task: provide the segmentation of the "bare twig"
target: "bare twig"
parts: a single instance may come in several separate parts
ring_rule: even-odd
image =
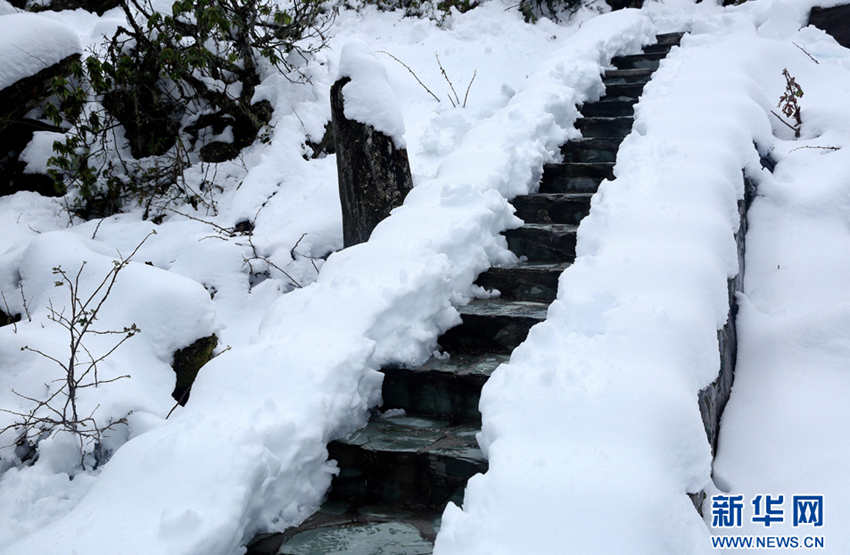
[[[131,377],[128,373],[103,379],[98,375],[98,365],[110,356],[129,339],[141,331],[134,323],[117,330],[97,330],[92,327],[112,292],[118,276],[154,232],[152,231],[140,241],[129,255],[113,261],[113,265],[88,296],[81,294],[81,278],[87,262],[82,262],[76,273],[70,274],[60,266],[53,267],[53,273],[57,278],[55,285],[69,290],[70,306],[58,309],[49,301],[47,318],[67,331],[69,340],[67,359],[61,359],[39,348],[25,345],[20,350],[34,353],[58,366],[62,371],[63,377],[52,382],[57,386],[46,385],[46,398],[41,399],[13,391],[16,396],[32,405],[28,411],[0,410],[18,418],[14,422],[1,429],[0,434],[10,430],[18,432],[16,443],[31,443],[60,431],[68,433],[76,438],[80,448],[80,465],[85,469],[87,449],[92,446],[96,452],[105,432],[121,424],[126,424],[126,418],[111,420],[105,425],[101,425],[94,416],[100,405],[95,406],[87,415],[80,413],[77,394],[82,389],[94,388]],[[95,356],[84,342],[89,334],[105,336],[114,335],[118,337],[114,344],[101,354]]]
[[[777,117],[777,119],[796,133],[798,132],[798,129],[792,125],[788,123],[778,114],[775,111],[771,110],[772,114]]]
[[[802,51],[802,52],[810,58],[814,63],[819,64],[821,63],[811,54],[804,48],[795,42],[792,41],[792,44]]]
[[[449,95],[450,100],[455,107],[460,104],[460,100],[457,93],[454,88],[453,84],[449,78],[445,69],[440,60],[438,53],[435,52],[435,55],[437,63],[442,75],[449,86],[452,94],[454,95],[454,99]]]
[[[378,51],[378,53],[382,53],[390,57],[405,68],[416,80],[422,88],[426,90],[427,93],[438,102],[441,102],[438,96],[422,81],[411,67],[398,58],[392,54],[386,51]]]
[[[467,87],[466,90],[462,106],[465,108],[467,107],[467,103],[470,90],[473,83],[477,75],[477,69],[475,69]]]
[[[841,150],[841,147],[835,146],[803,146],[792,149],[789,153],[804,149],[817,149],[831,151],[836,151]]]

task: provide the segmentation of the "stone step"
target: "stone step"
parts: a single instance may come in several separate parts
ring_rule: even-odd
[[[493,267],[478,276],[476,283],[487,290],[497,290],[501,293],[499,298],[506,300],[515,300],[550,303],[554,300],[557,292],[558,280],[562,272],[570,265],[569,263],[551,264],[520,263],[515,266],[507,267]]]
[[[641,68],[639,69],[619,69],[607,70],[603,75],[603,82],[607,84],[623,83],[644,82],[650,79],[655,70],[648,68]]]
[[[647,45],[643,47],[642,52],[645,53],[662,53],[666,56],[669,52],[673,45],[665,44],[660,44],[656,43],[656,44]]]
[[[634,105],[638,99],[631,97],[604,97],[598,101],[583,104],[580,110],[583,116],[588,117],[609,117],[632,116],[634,112]]]
[[[668,33],[660,34],[656,35],[656,44],[672,45],[676,45],[680,44],[681,39],[685,33],[683,32],[675,32],[673,33]]]
[[[467,423],[480,424],[478,403],[482,386],[499,364],[508,360],[508,356],[503,354],[483,354],[477,355],[455,354],[445,358],[433,358],[420,368],[388,367],[383,368],[384,378],[382,391],[383,401],[382,409],[404,409],[407,413],[443,419],[453,424]]]
[[[659,66],[659,61],[665,57],[666,52],[657,52],[653,53],[646,53],[614,57],[610,63],[618,69],[638,69],[642,68],[651,69],[657,69]]]
[[[431,510],[406,510],[390,506],[379,505],[358,507],[338,502],[326,502],[321,509],[299,526],[280,533],[260,536],[247,546],[247,555],[310,555],[343,554],[356,555],[387,554],[422,555],[431,553],[441,519],[441,511]]]
[[[611,163],[615,162],[617,153],[621,143],[620,138],[584,138],[567,142],[561,149],[565,162],[573,162],[598,163],[603,162]]]
[[[554,263],[573,262],[575,255],[576,233],[577,226],[568,224],[542,224],[530,223],[505,232],[509,248],[515,253],[530,262]]]
[[[596,191],[600,182],[606,178],[612,178],[613,162],[569,162],[567,163],[544,164],[544,169],[538,193],[548,194],[555,193],[592,193]],[[618,144],[621,138],[615,138]]]
[[[448,421],[402,415],[380,415],[372,418],[368,425],[345,439],[332,442],[328,446],[329,458],[338,461],[340,472],[333,480],[328,500],[345,502],[355,506],[386,504],[396,508],[442,509],[449,500],[462,501],[463,489],[468,478],[477,473],[486,471],[487,463],[477,444],[475,437],[477,426],[451,426]]]
[[[575,125],[581,132],[584,137],[625,137],[631,130],[634,121],[633,117],[584,117],[576,120]]]
[[[531,327],[545,319],[547,308],[547,303],[520,301],[493,298],[474,301],[459,309],[462,320],[461,324],[445,332],[438,340],[442,349],[453,355],[460,354],[508,354],[525,339]]]
[[[521,195],[513,198],[511,202],[516,210],[515,214],[527,223],[552,223],[577,224],[586,216],[590,209],[590,200],[593,193],[539,193],[528,195]]]
[[[606,97],[609,97],[621,99],[632,99],[637,100],[642,94],[647,81],[641,81],[643,82],[621,83],[605,83],[606,89]]]

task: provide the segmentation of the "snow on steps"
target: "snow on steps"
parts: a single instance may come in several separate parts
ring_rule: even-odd
[[[570,162],[545,165],[540,193],[515,197],[516,208],[526,224],[505,233],[510,250],[527,261],[508,268],[494,268],[480,275],[477,283],[509,293],[502,297],[475,301],[459,309],[463,322],[442,335],[439,342],[449,359],[435,358],[418,369],[386,367],[383,387],[384,409],[395,409],[373,419],[368,426],[347,438],[329,444],[329,456],[339,462],[341,472],[334,480],[325,506],[299,527],[280,534],[258,537],[248,548],[248,554],[328,552],[347,553],[361,552],[375,546],[407,553],[429,553],[433,530],[426,522],[438,527],[439,513],[448,500],[460,504],[466,479],[487,469],[487,464],[475,441],[478,397],[488,377],[528,335],[530,328],[546,319],[547,305],[555,296],[557,277],[575,256],[576,225],[590,210],[590,196],[602,180],[612,177],[612,161],[597,162]],[[580,118],[575,125],[599,138],[593,146],[614,152],[631,127],[632,118]],[[605,78],[619,102],[635,104],[651,71],[609,73]],[[680,39],[681,34],[658,36],[662,47],[656,47],[646,58],[655,61]],[[629,88],[632,79],[640,81],[640,87]],[[581,193],[570,192],[578,181]]]

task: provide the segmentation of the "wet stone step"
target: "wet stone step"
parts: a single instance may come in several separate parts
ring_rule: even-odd
[[[384,378],[382,391],[383,401],[383,409],[404,409],[407,413],[439,418],[447,420],[451,423],[468,423],[477,425],[480,421],[478,403],[482,386],[497,367],[508,360],[508,355],[490,354],[473,355],[463,354],[456,354],[445,358],[433,358],[420,368],[389,367],[383,368]]]
[[[558,280],[561,274],[569,265],[568,263],[556,264],[543,264],[521,263],[511,267],[494,267],[479,275],[476,283],[488,290],[497,290],[501,293],[499,298],[506,300],[517,300],[548,303],[554,300],[557,292]]]
[[[586,117],[607,117],[632,116],[634,112],[634,104],[637,102],[635,98],[628,98],[611,97],[611,98],[589,103],[585,103],[581,108],[581,113]]]
[[[548,172],[554,173],[566,177],[592,177],[601,179],[604,178],[613,178],[613,163],[605,162],[595,162],[591,163],[581,162],[572,162],[568,163],[560,163],[544,164],[544,175]]]
[[[511,202],[516,210],[515,214],[527,223],[554,223],[577,224],[589,213],[592,193],[539,193],[528,195],[521,195],[513,198]]]
[[[272,555],[391,554],[417,555],[431,553],[441,519],[441,513],[437,511],[425,511],[405,510],[397,507],[378,505],[357,507],[341,502],[326,502],[321,509],[299,526],[281,533],[269,534],[257,538],[248,546],[246,555]]]
[[[656,44],[673,45],[678,45],[685,33],[683,32],[675,32],[671,33],[665,33],[656,35]]]
[[[454,356],[458,354],[508,354],[526,338],[530,327],[546,319],[547,303],[516,301],[494,298],[474,301],[459,309],[462,320],[461,324],[446,331],[438,340],[441,348]]]
[[[607,84],[623,83],[644,82],[650,79],[655,70],[650,68],[642,68],[640,69],[619,69],[607,70],[603,75],[603,82]]]
[[[358,506],[374,504],[387,504],[403,508],[440,509],[450,500],[461,500],[464,486],[469,477],[477,473],[486,471],[487,463],[476,442],[477,426],[451,426],[448,421],[402,415],[388,414],[374,417],[367,426],[345,439],[332,442],[328,445],[329,458],[338,461],[340,472],[334,479],[329,494],[329,500],[342,501]]]
[[[633,117],[584,117],[576,120],[575,125],[581,132],[584,137],[625,137],[631,130],[633,123]]]
[[[519,228],[511,230],[505,232],[509,248],[518,256],[525,257],[528,262],[535,262],[553,263],[562,262],[572,262],[575,256],[576,234],[577,226],[568,224],[525,224]]]
[[[624,83],[605,83],[606,89],[606,95],[619,98],[626,98],[637,99],[640,97],[647,82],[643,80],[642,82]]]
[[[647,53],[614,57],[610,63],[618,69],[637,69],[641,68],[656,69],[659,67],[659,60],[663,59],[666,53],[661,52]]]
[[[565,162],[608,163],[615,163],[617,152],[621,144],[621,140],[617,138],[583,138],[566,143],[561,149]]]
[[[645,53],[663,53],[664,55],[668,54],[673,45],[667,44],[660,44],[656,43],[651,45],[644,46],[642,50]]]

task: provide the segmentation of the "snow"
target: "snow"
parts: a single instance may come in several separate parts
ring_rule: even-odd
[[[420,363],[432,354],[438,334],[460,321],[455,307],[480,293],[471,283],[489,265],[514,261],[500,232],[520,224],[506,199],[533,191],[545,162],[557,161],[560,144],[577,136],[575,105],[602,95],[601,68],[611,56],[636,52],[658,32],[693,30],[664,62],[637,109],[635,132],[623,143],[613,181],[603,184],[579,230],[578,260],[564,275],[548,317],[484,387],[482,442],[491,470],[470,480],[462,508],[446,507],[436,553],[586,553],[684,554],[709,551],[709,530],[684,493],[799,488],[827,494],[830,520],[846,522],[846,483],[840,479],[847,456],[838,426],[847,418],[841,361],[846,359],[845,268],[847,159],[844,151],[791,150],[801,145],[846,144],[850,121],[841,106],[848,87],[846,52],[817,30],[797,30],[811,3],[761,0],[730,8],[670,0],[601,16],[583,13],[571,25],[527,24],[505,4],[492,1],[442,24],[369,8],[338,14],[329,48],[298,68],[311,82],[296,84],[268,69],[255,95],[276,107],[267,143],[258,142],[232,162],[188,169],[187,180],[197,186],[212,172],[218,191],[216,206],[182,207],[154,227],[137,209],[100,220],[70,223],[62,201],[26,192],[0,198],[0,286],[13,312],[31,312],[33,319],[0,329],[0,407],[21,406],[8,387],[35,392],[55,376],[55,366],[19,346],[29,343],[62,354],[66,337],[45,319],[48,302],[67,303],[49,270],[57,264],[73,270],[86,260],[83,288],[89,290],[117,256],[157,229],[122,273],[102,325],[109,328],[134,322],[142,329],[102,367],[108,375],[132,374],[83,398],[104,419],[131,414],[128,427],[110,437],[113,458],[93,472],[79,470],[75,448],[61,435],[42,442],[35,465],[16,467],[9,447],[0,456],[0,551],[7,554],[115,551],[150,554],[235,554],[257,531],[280,530],[300,522],[318,507],[336,469],[324,446],[361,426],[380,400],[381,366],[390,362]],[[318,141],[329,118],[329,87],[341,74],[353,77],[344,90],[347,116],[376,126],[408,149],[416,187],[367,242],[343,251],[334,155],[311,159],[305,140]],[[760,178],[763,197],[753,205],[746,297],[742,298],[739,378],[726,416],[713,483],[710,455],[695,397],[718,373],[716,331],[728,318],[726,280],[738,272],[734,240],[743,169]],[[167,418],[175,377],[169,365],[174,350],[215,331],[226,350],[201,370],[188,405]],[[89,46],[121,21],[78,10],[25,17],[60,30],[55,36]],[[803,140],[794,142],[769,113],[784,85],[779,72],[787,65],[805,88]],[[457,87],[477,72],[466,109],[436,101],[383,49],[405,63],[443,100],[448,92],[435,53]],[[774,178],[761,173],[753,140],[781,159]],[[39,133],[25,156],[32,169],[42,164],[50,138]],[[222,232],[246,219],[255,225],[252,235]],[[835,528],[827,541],[848,546],[846,532]],[[817,55],[823,67],[813,64],[791,41]],[[835,417],[827,423],[805,419],[812,413]],[[44,44],[21,35],[14,44]],[[788,444],[810,448],[789,454]]]
[[[26,163],[24,173],[41,174],[47,174],[49,169],[48,160],[54,155],[53,148],[54,142],[64,140],[64,134],[62,133],[47,131],[37,131],[33,133],[33,138],[20,155],[20,160]]]
[[[340,57],[338,78],[348,77],[352,80],[342,88],[344,114],[346,118],[369,125],[391,138],[396,148],[405,149],[403,116],[387,77],[384,67],[368,49],[364,43],[349,43],[344,46]]]
[[[27,13],[4,13],[0,18],[0,52],[3,58],[3,63],[0,67],[0,91],[22,79],[33,75],[55,64],[69,56],[81,53],[82,49],[76,34],[67,27],[35,14]],[[1,6],[0,10],[6,11]]]

